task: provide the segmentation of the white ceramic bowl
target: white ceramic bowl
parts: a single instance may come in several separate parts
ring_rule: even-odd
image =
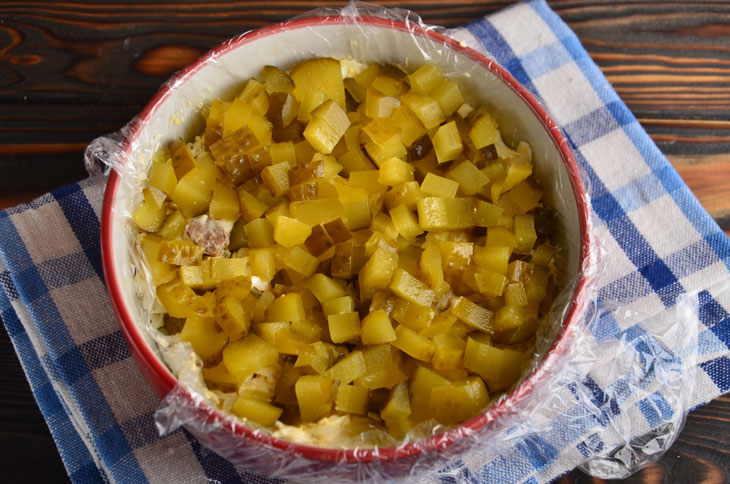
[[[558,356],[566,350],[585,298],[586,280],[582,271],[590,259],[587,198],[574,160],[560,132],[535,99],[504,70],[486,57],[436,32],[397,21],[366,17],[318,17],[301,19],[271,26],[242,35],[216,48],[174,76],[158,93],[131,125],[122,152],[123,173],[144,170],[149,164],[149,155],[159,146],[179,137],[188,138],[202,129],[203,121],[197,109],[219,97],[232,97],[243,80],[256,75],[264,65],[271,64],[286,69],[307,58],[317,57],[352,58],[362,62],[392,63],[411,70],[426,62],[436,63],[447,76],[454,72],[468,100],[489,105],[502,114],[501,127],[508,139],[513,132],[530,143],[535,154],[535,174],[546,189],[546,202],[558,212],[557,242],[564,252],[566,281],[572,281],[573,295],[564,304],[564,319],[552,345],[534,371],[528,375],[503,399],[466,423],[433,437],[402,446],[376,449],[344,450],[311,447],[284,441],[250,429],[238,421],[232,422],[214,408],[200,408],[200,419],[209,422],[221,422],[221,435],[214,437],[200,436],[216,447],[223,440],[238,450],[226,454],[234,459],[239,455],[258,472],[274,474],[295,459],[301,460],[300,473],[319,472],[323,475],[345,477],[370,466],[366,471],[395,476],[411,473],[414,465],[452,456],[469,446],[465,435],[489,431],[490,426],[502,413],[529,396],[535,385],[542,384]],[[107,185],[102,216],[102,246],[105,275],[112,302],[122,330],[132,353],[149,383],[160,396],[166,395],[177,383],[140,323],[145,313],[135,292],[127,214],[140,197],[139,187],[122,181],[118,173],[112,172]]]

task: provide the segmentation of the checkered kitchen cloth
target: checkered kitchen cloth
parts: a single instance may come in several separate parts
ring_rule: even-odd
[[[451,33],[470,43],[480,44],[538,98],[567,135],[591,182],[593,207],[603,223],[607,267],[598,294],[601,301],[622,305],[648,317],[639,322],[606,316],[591,328],[597,347],[621,341],[640,341],[676,323],[671,308],[684,292],[699,292],[699,367],[680,369],[697,373],[689,408],[708,402],[730,389],[730,291],[725,283],[730,279],[730,242],[702,208],[605,79],[570,30],[542,0],[511,7]],[[239,472],[227,461],[202,447],[190,434],[181,430],[160,439],[152,419],[159,402],[135,366],[115,322],[103,282],[99,243],[99,217],[105,180],[93,178],[0,213],[0,313],[73,482],[175,483],[208,482],[270,482],[265,478]],[[639,437],[677,413],[660,385],[638,401],[626,392],[625,376],[596,369],[571,387],[571,392],[587,394],[603,414],[578,421],[569,416],[572,408],[555,417],[552,432],[518,441],[511,453],[489,463],[462,461],[455,478],[483,482],[547,482],[581,464],[587,454],[611,444],[605,424],[621,422]],[[651,377],[661,358],[642,369]],[[636,352],[649,351],[646,344],[636,344]]]

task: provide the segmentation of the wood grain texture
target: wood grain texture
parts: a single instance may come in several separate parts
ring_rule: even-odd
[[[30,200],[48,190],[83,178],[82,149],[95,137],[118,130],[137,114],[168,76],[220,42],[245,31],[302,14],[316,3],[307,1],[196,1],[166,0],[133,2],[77,0],[73,2],[7,1],[0,3],[0,174],[0,209]],[[571,27],[622,98],[714,219],[730,236],[730,2],[556,0],[548,3]],[[5,470],[3,482],[67,482],[67,477],[6,336],[0,331],[0,432],[0,464]],[[638,483],[730,483],[730,398],[722,397],[692,413],[679,439],[665,457],[623,482]],[[454,28],[514,2],[423,0],[419,1],[382,1],[381,5],[406,7],[420,14],[426,22]],[[557,481],[563,483],[601,482],[575,471]],[[320,5],[340,6],[342,2],[315,2]]]

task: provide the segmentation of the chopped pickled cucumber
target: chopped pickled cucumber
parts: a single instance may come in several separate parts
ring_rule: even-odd
[[[350,415],[350,432],[378,427],[400,440],[416,425],[429,421],[448,427],[470,419],[484,409],[492,395],[514,386],[533,350],[536,332],[555,297],[559,252],[535,214],[543,209],[545,189],[534,178],[532,149],[526,142],[507,146],[492,111],[464,100],[470,97],[458,82],[429,63],[408,74],[396,67],[371,64],[346,79],[339,60],[309,59],[288,70],[266,65],[257,77],[243,81],[234,100],[215,99],[207,111],[204,130],[196,140],[175,139],[154,155],[141,203],[132,211],[147,275],[165,312],[163,330],[189,344],[205,364],[202,375],[208,387],[222,393],[232,415],[261,426],[317,421],[332,415]],[[189,221],[206,214],[206,232],[194,234]],[[209,250],[223,239],[228,245],[222,251]]]

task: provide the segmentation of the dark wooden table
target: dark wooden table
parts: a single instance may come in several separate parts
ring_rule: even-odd
[[[137,113],[168,76],[216,44],[236,34],[302,13],[316,2],[286,0],[221,2],[162,0],[155,2],[11,2],[0,2],[0,208],[27,201],[51,189],[83,178],[82,150],[94,137],[119,129]],[[730,236],[730,2],[666,2],[646,1],[550,1],[551,6],[571,27],[636,116],[715,220]],[[65,482],[69,481],[43,418],[37,408],[4,328],[0,333],[0,480],[7,483]],[[722,397],[691,413],[681,436],[663,458],[624,482],[722,483],[730,481],[730,397]],[[389,6],[402,6],[418,12],[429,23],[455,27],[513,2],[433,0],[429,1],[379,2]],[[558,481],[562,483],[582,483],[594,481],[576,470]]]

